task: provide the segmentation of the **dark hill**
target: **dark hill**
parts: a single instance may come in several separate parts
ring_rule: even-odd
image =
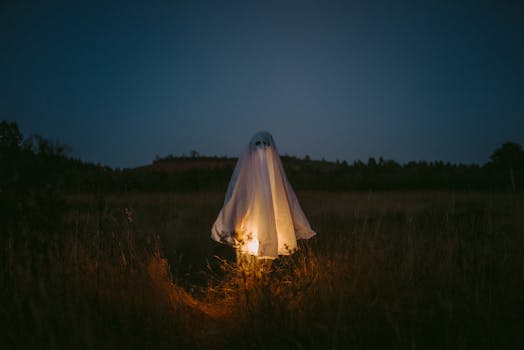
[[[16,123],[0,121],[0,197],[7,200],[22,195],[28,198],[56,192],[88,192],[93,193],[139,191],[225,191],[237,160],[237,158],[200,156],[195,150],[190,157],[177,157],[172,155],[162,158],[157,157],[152,164],[131,169],[115,169],[66,157],[68,147],[50,142],[37,135],[24,138]],[[519,144],[507,142],[492,153],[489,162],[483,165],[473,164],[455,164],[439,161],[432,162],[420,161],[400,164],[392,160],[369,158],[367,162],[357,160],[350,164],[345,161],[330,162],[323,160],[312,160],[307,156],[303,159],[285,155],[281,157],[288,177],[295,190],[328,191],[414,190],[475,191],[502,191],[521,192],[524,187],[524,152]]]

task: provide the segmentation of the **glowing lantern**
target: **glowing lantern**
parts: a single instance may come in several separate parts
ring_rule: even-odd
[[[236,247],[241,253],[253,255],[262,258],[275,258],[279,255],[289,255],[297,249],[297,239],[309,239],[316,234],[311,228],[299,204],[295,194],[285,174],[278,152],[271,134],[267,132],[258,132],[251,140],[247,149],[238,161],[229,184],[223,206],[213,226],[211,236],[214,240]]]

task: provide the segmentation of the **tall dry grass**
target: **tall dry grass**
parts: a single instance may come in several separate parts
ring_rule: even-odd
[[[318,237],[301,243],[298,253],[272,262],[250,261],[238,266],[231,250],[209,240],[209,230],[221,206],[222,193],[194,194],[150,194],[102,197],[78,196],[69,199],[70,209],[65,213],[61,230],[44,236],[38,232],[23,232],[3,238],[0,270],[2,343],[9,348],[262,348],[292,348],[301,349],[334,348],[516,348],[524,344],[524,244],[523,231],[524,197],[516,195],[426,193],[300,193],[299,198]]]

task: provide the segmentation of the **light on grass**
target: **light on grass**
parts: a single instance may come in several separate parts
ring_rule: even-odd
[[[273,259],[281,255],[291,255],[297,248],[297,239],[309,239],[316,234],[311,228],[299,204],[296,196],[287,178],[277,149],[272,136],[267,132],[260,132],[254,135],[244,153],[238,160],[228,187],[223,207],[213,225],[211,237],[218,242],[238,248],[239,253],[252,255],[262,259]]]

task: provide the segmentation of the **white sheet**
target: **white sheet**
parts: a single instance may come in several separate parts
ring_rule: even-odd
[[[278,152],[271,134],[267,132],[259,132],[253,136],[245,152],[238,160],[228,187],[223,206],[212,228],[211,238],[218,242],[224,243],[237,248],[243,253],[254,255],[260,258],[276,258],[280,255],[289,255],[297,249],[297,239],[309,239],[316,234],[311,228],[299,204],[296,196],[285,174]]]

